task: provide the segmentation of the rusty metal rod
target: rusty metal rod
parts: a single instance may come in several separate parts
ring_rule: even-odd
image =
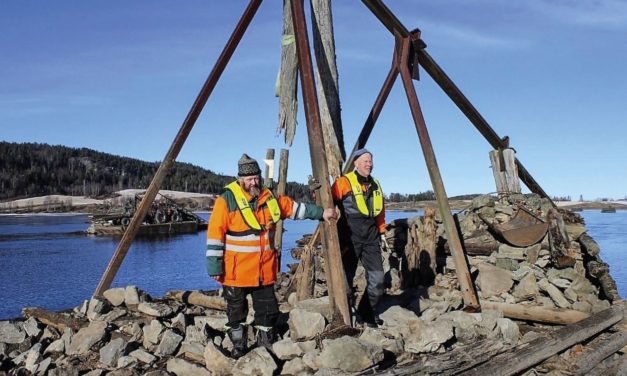
[[[398,39],[397,45],[401,50],[401,59],[399,63],[399,69],[411,112],[425,160],[447,236],[450,249],[453,256],[456,268],[456,272],[466,309],[479,310],[479,302],[468,268],[468,264],[451,211],[446,193],[435,155],[413,83],[409,64],[412,52],[411,36]]]
[[[100,296],[109,288],[127,253],[130,246],[137,234],[141,224],[158,192],[161,185],[171,168],[183,145],[220,77],[247,29],[260,5],[262,0],[251,0],[226,44],[215,65],[204,84],[190,110],[181,127],[144,195],[142,200],[114,253],[93,295]]]
[[[334,208],[329,181],[329,173],[325,154],[319,106],[316,93],[312,62],[304,10],[303,0],[291,0],[291,7],[294,25],[294,29],[304,105],[312,165],[312,169],[315,177],[320,183],[321,187],[318,191],[323,208]],[[343,269],[336,223],[329,224],[325,222],[323,226],[324,235],[323,240],[329,256],[325,261],[331,272],[333,288],[333,295],[330,299],[338,310],[345,325],[351,326],[351,320],[348,303],[348,298],[346,288],[346,280]]]
[[[503,141],[478,111],[465,96],[461,91],[431,57],[424,49],[417,49],[418,62],[470,121],[494,149],[500,149],[507,148],[507,143]],[[531,191],[550,200],[554,207],[555,205],[547,194],[526,169],[516,157],[516,162],[519,177]]]
[[[415,48],[419,63],[432,78],[458,107],[490,144],[495,149],[508,147],[487,122],[453,82],[423,48]],[[408,36],[410,32],[381,0],[361,0],[393,35],[404,37]],[[519,177],[531,191],[550,200],[553,205],[556,206],[548,195],[526,169],[518,159],[516,159]]]

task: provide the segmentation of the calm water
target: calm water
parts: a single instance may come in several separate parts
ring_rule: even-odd
[[[88,236],[82,233],[88,226],[87,215],[2,215],[0,221],[0,320],[20,316],[22,307],[37,306],[53,310],[59,310],[77,306],[93,293],[118,243],[118,238]],[[160,296],[169,290],[214,289],[218,285],[206,276],[204,254],[206,232],[196,234],[157,238],[139,238],[135,240],[113,282],[112,287],[135,285],[155,296]],[[585,211],[581,213],[585,219],[589,233],[601,246],[603,259],[610,264],[612,273],[618,284],[621,296],[627,296],[627,269],[624,265],[627,248],[627,210],[609,214],[594,211]],[[315,229],[316,221],[287,221],[284,237],[283,270],[286,264],[293,262],[288,252],[303,234],[310,233]],[[388,212],[387,220],[416,216],[416,212]]]

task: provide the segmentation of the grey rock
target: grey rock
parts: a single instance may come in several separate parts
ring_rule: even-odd
[[[104,322],[94,321],[86,327],[79,330],[72,338],[69,347],[66,347],[66,351],[68,355],[79,355],[88,352],[92,346],[102,341],[105,337],[107,333],[107,324]]]
[[[282,368],[280,375],[312,375],[313,373],[311,369],[307,367],[301,358],[296,358],[285,362]]]
[[[511,272],[496,267],[486,263],[478,264],[479,274],[477,279],[477,283],[481,290],[483,298],[486,298],[492,296],[498,295],[504,292],[508,292],[514,283]]]
[[[298,308],[310,312],[316,312],[322,314],[327,321],[330,321],[332,318],[333,313],[330,306],[328,296],[318,298],[305,300],[296,302],[293,308]]]
[[[143,302],[138,304],[137,309],[140,312],[146,314],[150,316],[157,317],[161,318],[170,316],[174,312],[173,308],[166,304],[158,303],[153,303]]]
[[[118,359],[125,354],[126,349],[127,345],[126,341],[122,338],[117,338],[112,340],[100,349],[100,362],[110,367],[117,365]]]
[[[426,324],[419,321],[410,325],[408,335],[404,337],[405,344],[404,345],[405,351],[413,353],[435,352],[441,347],[441,345],[453,337],[454,333],[453,326],[453,322],[449,320],[438,320],[434,322]]]
[[[371,344],[348,336],[345,336],[335,340],[323,340],[323,349],[318,358],[318,363],[321,368],[336,368],[346,372],[360,372],[382,361],[384,357],[383,347]]]
[[[218,331],[225,332],[227,327],[225,327],[228,322],[228,318],[224,315],[217,316],[211,315],[213,316],[200,316],[194,317],[194,325],[199,328],[204,328],[204,325],[208,325],[211,328]]]
[[[166,367],[167,371],[176,375],[195,376],[211,376],[210,371],[205,368],[185,360],[177,358],[172,358],[167,362]]]
[[[165,330],[165,326],[161,322],[157,320],[152,320],[150,324],[143,327],[143,344],[145,348],[149,349],[151,345],[157,345],[160,341],[162,332]]]
[[[170,355],[174,354],[174,353],[182,341],[183,337],[172,330],[167,329],[164,333],[158,346],[154,354],[161,356]]]
[[[130,356],[145,364],[150,364],[154,363],[157,359],[158,358],[141,348],[140,348],[131,352],[129,355]]]
[[[289,338],[284,339],[276,342],[272,345],[272,349],[274,353],[279,359],[284,360],[288,360],[293,359],[297,357],[301,357],[304,353],[301,347],[300,347]]]
[[[288,322],[290,330],[290,335],[293,340],[310,339],[323,332],[326,324],[325,320],[322,314],[314,312],[309,312],[303,309],[296,308],[290,311]]]
[[[26,337],[26,333],[17,325],[8,321],[0,321],[0,342],[11,344],[18,344],[24,341]]]
[[[546,279],[541,279],[543,280],[538,281],[538,286],[542,291],[546,292],[557,306],[561,308],[569,308],[570,304],[558,288],[553,285]]]
[[[119,306],[123,304],[124,304],[125,300],[126,289],[124,288],[110,288],[103,293],[103,296],[108,300],[111,305],[115,306]]]
[[[202,356],[204,357],[206,368],[211,371],[212,375],[225,376],[230,375],[236,361],[232,359],[223,354],[213,343],[209,342],[205,347]]]
[[[126,286],[125,291],[124,302],[127,307],[137,307],[137,306],[140,302],[139,292],[136,286]]]
[[[42,333],[42,329],[40,329],[39,324],[37,321],[34,317],[29,317],[23,324],[23,328],[27,335],[31,337],[37,337]]]

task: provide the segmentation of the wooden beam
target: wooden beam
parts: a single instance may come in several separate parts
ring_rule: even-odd
[[[482,300],[480,302],[483,310],[487,309],[492,310],[501,311],[505,317],[521,320],[555,324],[571,324],[589,317],[589,314],[574,310],[559,310],[546,308],[535,306],[529,306],[518,304],[513,304],[494,302]]]
[[[165,296],[167,298],[172,299],[188,304],[200,306],[217,310],[226,311],[227,306],[225,301],[223,297],[217,296],[210,296],[197,291],[168,291]]]
[[[481,376],[490,375],[512,375],[517,374],[568,348],[593,336],[623,319],[623,309],[619,306],[614,306],[575,323],[566,326],[550,334],[548,338],[542,337],[521,346],[518,351],[505,353],[498,356],[481,365],[461,374]]]
[[[22,315],[26,318],[33,317],[44,324],[55,328],[62,332],[67,328],[77,331],[89,324],[89,321],[78,319],[70,315],[61,313],[54,312],[38,307],[26,307],[22,309]]]

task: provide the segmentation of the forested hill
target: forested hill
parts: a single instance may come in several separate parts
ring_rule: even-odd
[[[96,197],[104,197],[116,191],[130,188],[143,189],[147,188],[161,162],[147,162],[136,159],[109,154],[85,148],[74,148],[34,143],[16,143],[0,142],[0,200],[14,199],[54,194]],[[216,174],[209,170],[187,163],[176,162],[161,188],[169,190],[220,194],[224,186],[232,181],[235,177]],[[288,183],[287,193],[293,197],[300,199],[306,198],[308,190],[306,186],[295,183]]]

